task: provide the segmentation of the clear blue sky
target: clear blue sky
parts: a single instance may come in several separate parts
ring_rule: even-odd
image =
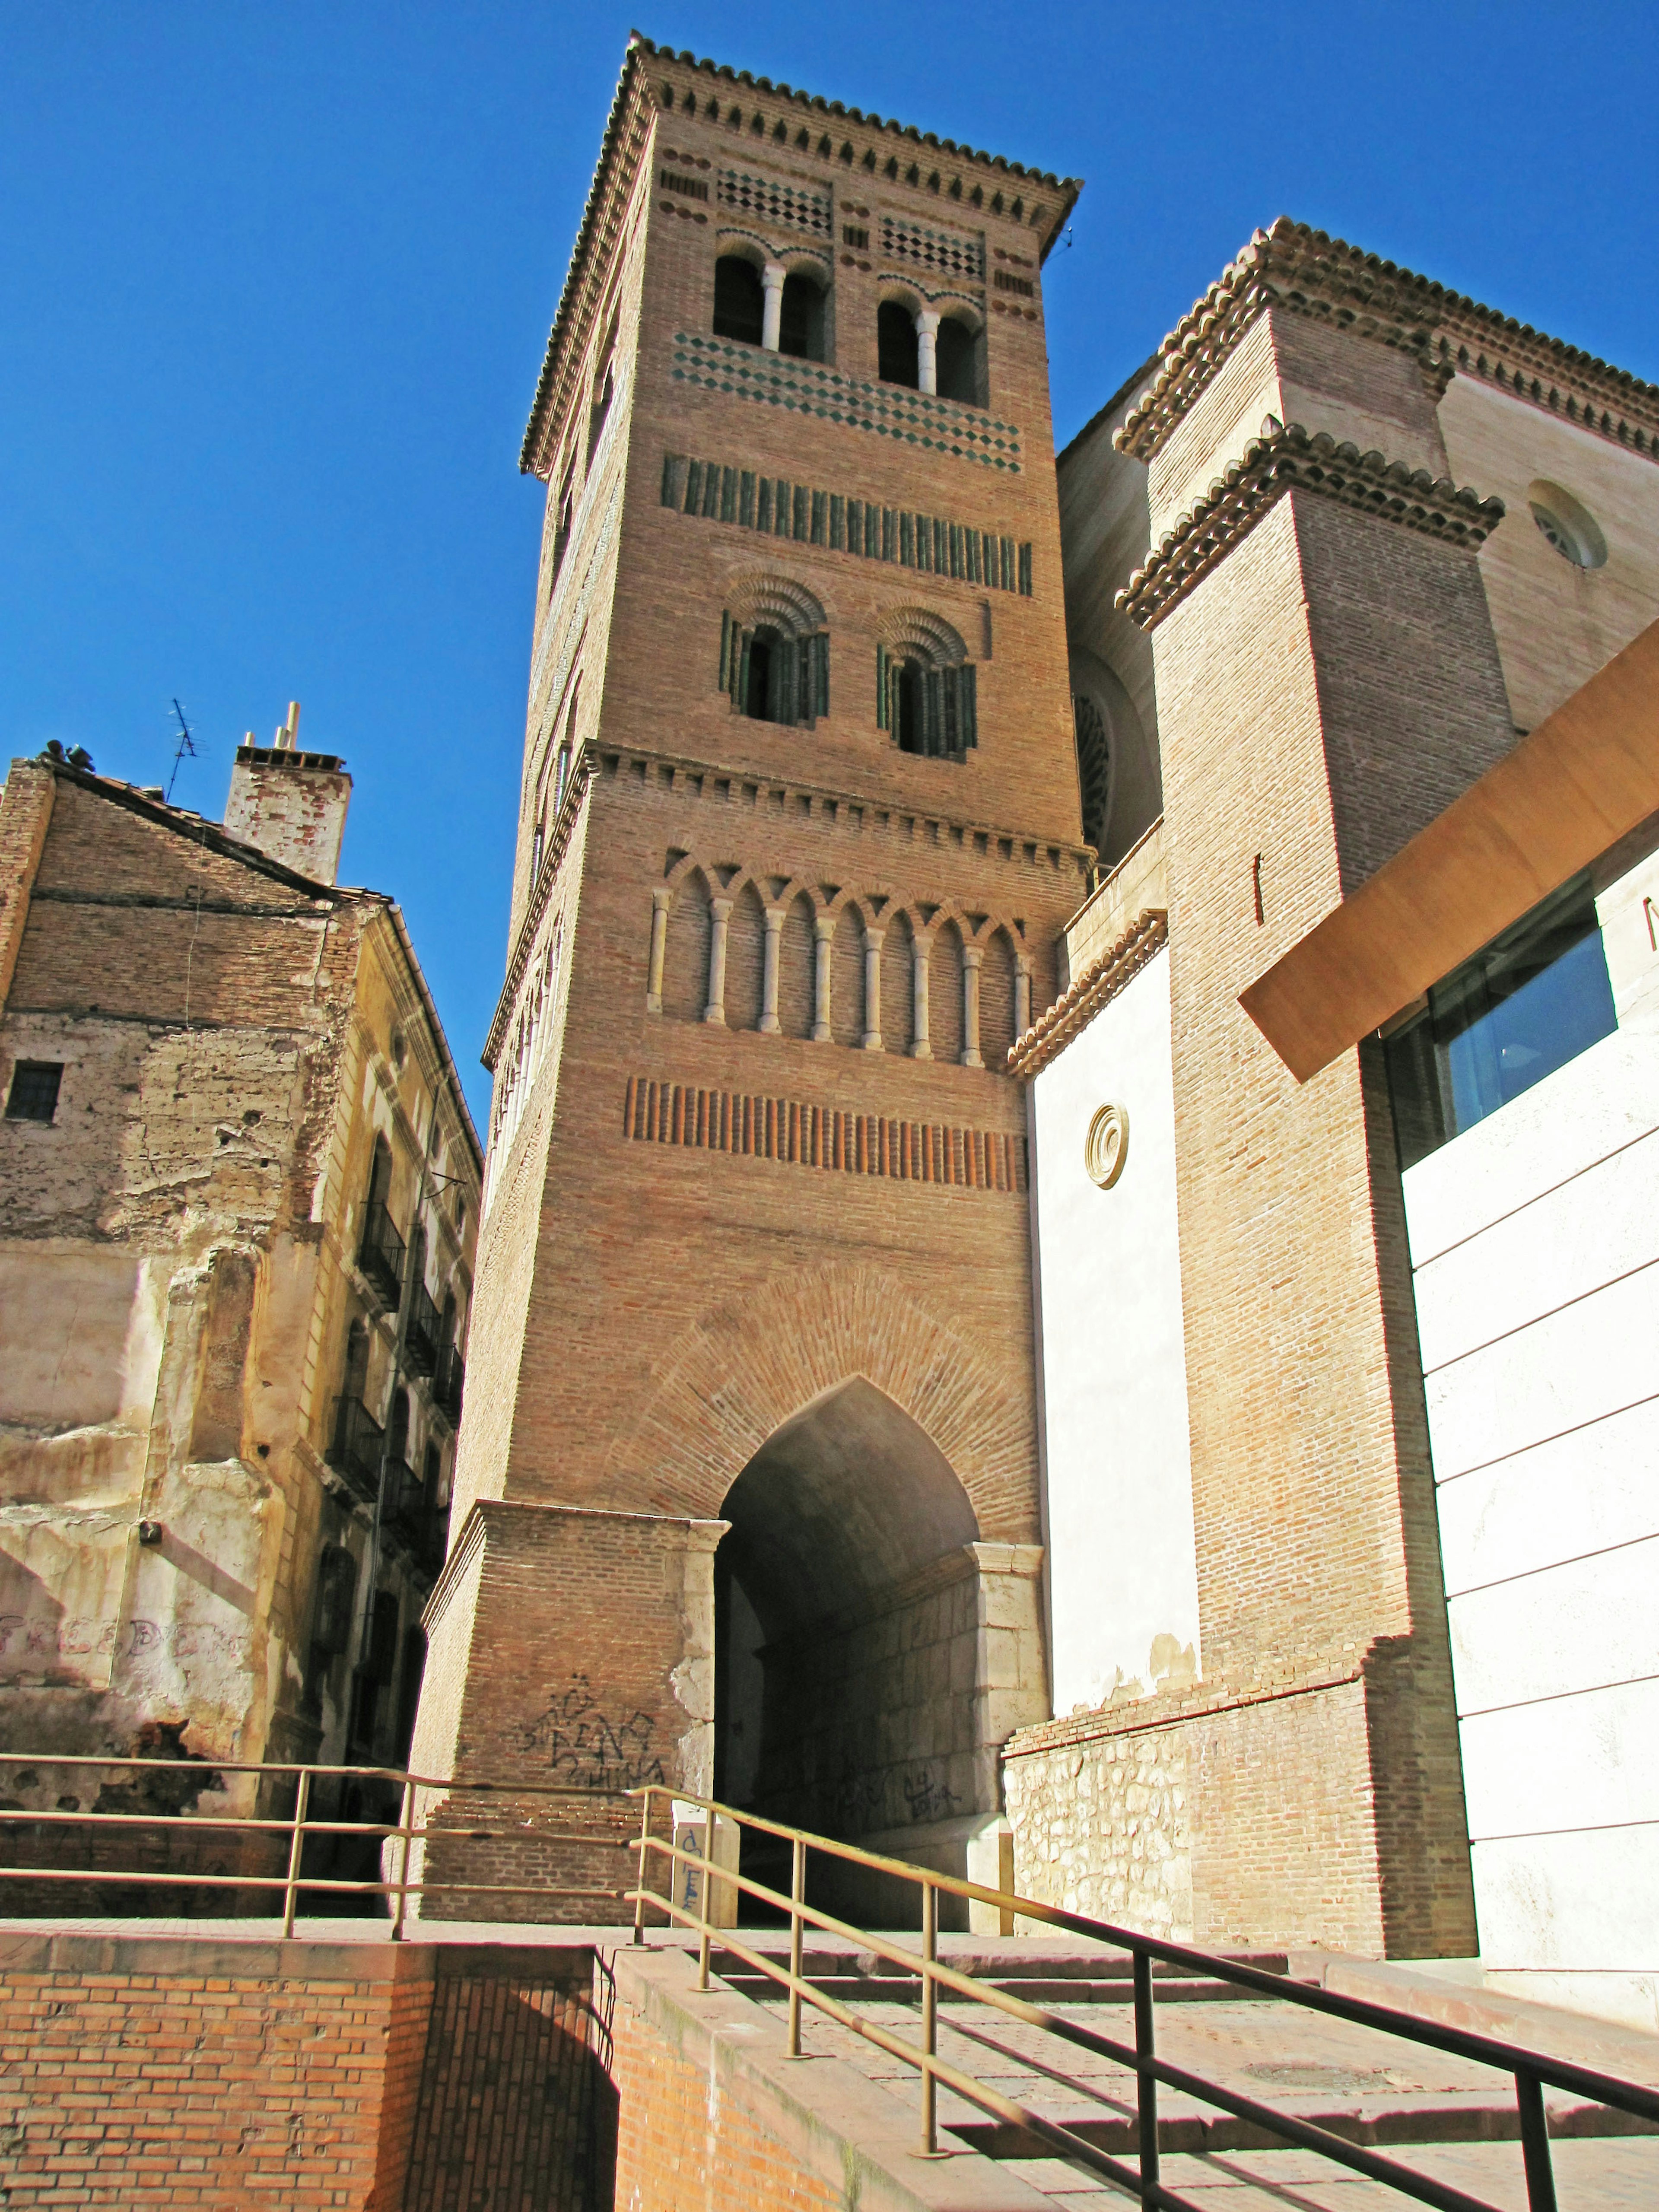
[[[294,696],[308,743],[346,755],[356,781],[343,872],[402,901],[481,1121],[489,1086],[476,1060],[501,976],[542,489],[515,470],[523,425],[632,18],[611,6],[472,4],[5,0],[0,30],[0,757],[79,742],[107,774],[164,782],[172,761],[171,699],[185,702],[203,755],[180,772],[176,799],[216,817],[243,730],[268,739]],[[1063,441],[1145,356],[1256,226],[1285,211],[1398,260],[1658,381],[1659,292],[1654,283],[1656,26],[1650,7],[1420,4],[900,8],[855,1],[836,9],[665,5],[640,21],[653,38],[1087,181],[1071,245],[1051,258],[1046,290],[1058,436]]]

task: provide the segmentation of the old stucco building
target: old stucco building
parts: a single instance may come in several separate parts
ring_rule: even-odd
[[[40,1755],[39,1768],[9,1771],[5,1792],[21,1805],[63,1803],[83,1788],[50,1754],[149,1752],[200,1761],[395,1759],[408,1747],[424,1642],[419,1612],[443,1557],[480,1188],[478,1150],[441,1030],[395,904],[335,881],[350,780],[337,757],[296,750],[293,714],[274,745],[239,750],[223,826],[56,757],[13,761],[0,805],[0,1319],[7,1353],[0,1376],[0,1745]]]
[[[1564,879],[1490,893],[1431,940],[1428,968],[1316,1067],[1291,1067],[1240,999],[1492,776],[1659,612],[1653,389],[1407,272],[1286,222],[1256,237],[1052,471],[1041,270],[1075,185],[638,40],[631,46],[536,398],[522,462],[548,484],[507,975],[486,1054],[496,1077],[479,1262],[477,1394],[461,1437],[454,1542],[434,1601],[416,1755],[461,1779],[526,1773],[584,1790],[598,1830],[629,1784],[657,1777],[941,1865],[974,1863],[1006,1808],[1022,1884],[1215,1942],[1317,1942],[1406,1954],[1472,1953],[1492,1911],[1464,1780],[1478,1729],[1446,1468],[1439,1322],[1420,1320],[1424,1254],[1389,1090],[1386,1030],[1460,997],[1463,963]],[[1582,823],[1571,893],[1621,917],[1602,1020],[1642,1022],[1639,788]],[[605,1862],[526,1832],[507,1865],[597,1876]],[[1528,1053],[1571,1060],[1572,1024]]]

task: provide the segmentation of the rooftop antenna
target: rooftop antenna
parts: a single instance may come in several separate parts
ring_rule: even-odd
[[[170,804],[174,783],[184,757],[198,757],[192,737],[177,697],[173,700],[173,712],[180,731],[179,741],[173,757],[172,770],[165,795],[165,802]]]

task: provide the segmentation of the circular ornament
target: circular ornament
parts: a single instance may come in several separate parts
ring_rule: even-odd
[[[1101,1189],[1109,1189],[1121,1176],[1127,1155],[1128,1128],[1127,1111],[1119,1103],[1109,1103],[1098,1109],[1091,1121],[1085,1145],[1085,1165],[1090,1177]]]

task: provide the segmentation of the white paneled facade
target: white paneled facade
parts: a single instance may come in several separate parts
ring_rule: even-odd
[[[1135,1683],[1146,1689],[1197,1670],[1198,1610],[1176,1192],[1168,950],[1153,958],[1029,1086],[1039,1330],[1054,1711],[1099,1704]],[[1097,1187],[1085,1167],[1085,1142],[1097,1109],[1115,1103],[1127,1114],[1128,1137],[1121,1174],[1108,1189]]]
[[[1437,1486],[1483,1966],[1536,1994],[1659,2027],[1659,860],[1649,855],[1597,900],[1620,1029],[1408,1170],[1404,1180]]]

